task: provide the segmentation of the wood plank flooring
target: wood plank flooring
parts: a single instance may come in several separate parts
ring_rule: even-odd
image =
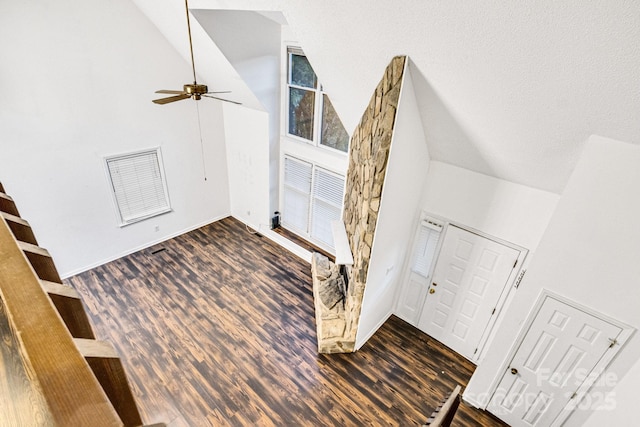
[[[98,338],[112,341],[120,353],[145,422],[167,422],[168,426],[300,426],[421,425],[433,409],[456,384],[466,385],[473,370],[473,365],[426,335],[393,316],[359,352],[341,355],[318,355],[311,288],[310,266],[263,237],[248,233],[240,222],[227,218],[184,235],[73,277],[66,281],[81,293],[90,313]],[[462,403],[454,422],[458,426],[494,426],[505,425],[486,414]]]

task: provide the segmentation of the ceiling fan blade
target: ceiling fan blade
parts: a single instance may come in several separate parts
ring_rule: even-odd
[[[209,91],[211,92],[207,92],[207,94],[216,94],[231,93],[231,91]]]
[[[240,102],[230,100],[221,98],[218,97],[205,94],[202,94],[202,96],[219,100],[226,102],[228,102],[239,105],[242,105],[242,103]]]
[[[184,91],[174,90],[159,90],[154,93],[171,94],[182,94],[186,93]]]
[[[181,100],[190,98],[190,96],[186,94],[182,94],[174,96],[165,98],[158,99],[151,101],[157,104],[165,104]]]

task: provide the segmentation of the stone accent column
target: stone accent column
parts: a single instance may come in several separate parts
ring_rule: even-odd
[[[332,308],[324,307],[319,299],[319,290],[320,282],[315,257],[312,266],[313,285],[318,336],[318,348],[320,353],[345,353],[354,351],[371,254],[385,179],[397,108],[406,60],[405,56],[394,57],[387,67],[381,81],[378,85],[360,122],[354,132],[350,143],[349,164],[347,172],[343,219],[354,263],[347,271],[349,280],[344,310],[340,304]]]
[[[350,144],[349,163],[346,182],[343,219],[355,264],[348,270],[349,282],[345,308],[345,318],[346,322],[345,341],[355,341],[367,278],[369,263],[376,227],[383,188],[386,174],[386,170],[405,64],[407,59],[404,55],[394,58],[388,66],[381,81],[377,87],[361,120],[354,132]]]

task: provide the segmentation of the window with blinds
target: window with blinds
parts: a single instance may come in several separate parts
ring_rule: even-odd
[[[331,226],[331,222],[341,218],[341,214],[343,202],[344,184],[344,178],[317,167],[314,172],[313,193],[312,198],[311,237],[320,241],[333,248],[334,244]]]
[[[121,225],[126,225],[167,212],[171,210],[159,149],[149,150],[106,158],[106,165],[117,209],[120,217]]]
[[[426,220],[421,223],[412,262],[412,271],[426,278],[428,278],[435,258],[437,246],[441,235],[442,227],[441,225],[428,220]]]
[[[310,204],[312,173],[313,165],[290,157],[285,157],[284,180],[284,205],[282,209],[282,220],[284,225],[294,230],[302,233],[306,233],[308,229]]]
[[[341,218],[344,188],[344,177],[310,163],[285,155],[284,161],[283,206],[281,211],[283,226],[296,232],[312,241],[330,248],[334,247],[333,239],[330,222]]]

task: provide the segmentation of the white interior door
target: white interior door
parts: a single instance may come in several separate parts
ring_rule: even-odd
[[[449,224],[446,231],[431,283],[418,325],[421,330],[467,358],[473,360],[484,332],[495,310],[497,303],[516,264],[520,251]]]
[[[622,328],[551,297],[547,296],[529,328],[510,365],[503,377],[487,408],[491,412],[513,426],[549,426],[572,398],[579,387],[605,353],[622,332]]]
[[[401,318],[416,327],[419,318],[426,293],[430,283],[430,278],[432,271],[432,264],[436,256],[436,252],[442,229],[442,225],[434,220],[430,219],[426,219],[421,222],[418,228],[413,247],[410,265],[404,275],[405,279],[395,312]]]

